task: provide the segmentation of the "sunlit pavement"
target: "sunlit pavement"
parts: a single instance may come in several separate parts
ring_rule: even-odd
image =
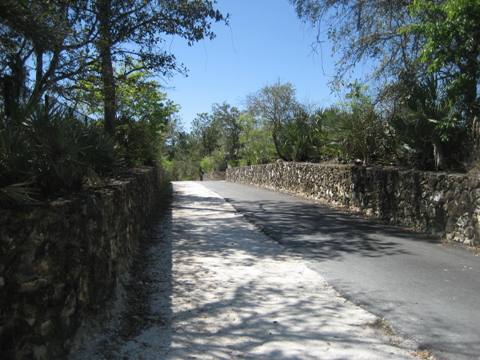
[[[308,268],[303,259],[287,253],[284,247],[261,233],[223,199],[200,184],[192,182],[175,182],[174,197],[170,233],[148,251],[147,277],[154,283],[148,285],[153,290],[145,301],[149,303],[147,314],[136,314],[144,323],[123,337],[112,319],[107,336],[100,334],[101,341],[77,354],[77,359],[87,355],[91,359],[122,358],[136,359],[331,359],[408,359],[413,357],[410,349],[405,349],[398,339],[391,339],[377,326],[379,322],[375,316],[339,296],[318,273]],[[124,320],[128,316],[128,308],[116,317]]]

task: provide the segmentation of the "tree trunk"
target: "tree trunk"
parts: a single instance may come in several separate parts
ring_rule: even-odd
[[[2,80],[4,111],[5,116],[7,121],[11,121],[14,113],[15,105],[14,91],[13,76],[6,75]]]
[[[474,157],[473,155],[474,160],[476,160],[480,159],[480,119],[478,115],[475,115],[473,120],[472,127],[472,134],[474,146]]]
[[[32,113],[37,106],[41,103],[41,99],[44,92],[44,85],[45,87],[44,81],[46,80],[43,72],[44,64],[43,60],[44,52],[41,48],[35,46],[35,57],[36,61],[35,70],[35,82],[28,100],[25,107],[25,113],[27,114]]]
[[[4,109],[5,115],[8,121],[12,121],[15,116],[21,108],[21,103],[24,92],[26,77],[26,71],[25,66],[20,57],[21,56],[15,55],[9,62],[9,66],[11,71],[11,75],[7,75],[2,79],[4,96]]]
[[[279,143],[278,142],[277,131],[277,127],[275,124],[272,133],[273,140],[276,152],[279,158],[285,161],[289,161],[284,154],[282,154]]]
[[[480,66],[477,59],[477,51],[473,50],[468,54],[466,65],[460,67],[462,75],[467,79],[463,87],[463,94],[466,111],[467,121],[467,128],[469,132],[472,149],[473,151],[471,160],[475,160],[479,158],[478,140],[477,124],[480,113],[479,105],[477,101],[477,87],[479,68]]]
[[[106,132],[111,135],[114,135],[116,119],[116,90],[111,51],[112,49],[111,26],[110,22],[111,0],[99,0],[97,4],[100,38],[97,47],[100,55],[101,71],[101,76],[103,84],[104,110],[104,127]]]

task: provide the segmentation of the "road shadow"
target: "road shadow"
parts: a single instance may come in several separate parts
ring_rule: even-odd
[[[351,319],[339,319],[339,313],[345,313],[344,306],[340,303],[320,305],[316,298],[307,294],[293,298],[291,291],[284,291],[274,287],[265,286],[261,280],[253,281],[236,288],[234,293],[216,294],[221,300],[208,302],[193,309],[175,314],[175,320],[183,324],[196,324],[196,326],[183,326],[174,336],[175,348],[173,353],[176,358],[187,358],[192,352],[207,354],[209,358],[227,359],[234,358],[289,359],[318,359],[318,353],[309,355],[307,349],[301,347],[311,343],[322,343],[326,350],[337,352],[338,356],[328,356],[329,359],[352,359],[354,355],[381,343],[368,338],[363,338],[357,334],[370,325],[366,323],[351,324]],[[277,306],[269,312],[259,313],[256,309],[264,303],[270,304],[273,298],[286,300],[284,306]],[[205,320],[205,316],[219,320],[216,325],[199,329],[198,324]],[[392,358],[388,348],[379,348],[374,358],[379,359]],[[233,312],[239,315],[238,321],[225,321],[226,315]],[[291,344],[293,352],[284,352],[278,344]],[[186,288],[176,296],[191,296],[191,290]],[[337,322],[337,327],[332,326],[332,319]]]
[[[474,299],[476,295],[478,267],[470,254],[462,250],[444,248],[435,236],[417,233],[369,219],[353,215],[309,201],[282,194],[234,184],[215,184],[208,187],[228,198],[229,202],[252,223],[272,239],[285,245],[285,252],[297,255],[299,259],[313,260],[308,266],[324,274],[339,293],[358,305],[398,326],[403,337],[408,339],[410,334],[415,334],[415,340],[420,349],[432,350],[441,359],[479,359],[480,349],[477,327]],[[364,277],[368,278],[367,284],[358,284]],[[397,276],[390,275],[389,271],[396,271]],[[379,274],[377,286],[375,272]]]
[[[270,201],[266,200],[252,201],[242,201],[231,199],[225,199],[230,203],[252,223],[268,236],[281,243],[293,251],[301,252],[309,257],[319,260],[324,259],[335,259],[340,260],[344,254],[355,254],[366,257],[377,257],[410,254],[401,241],[420,241],[426,243],[439,244],[439,239],[431,235],[416,233],[382,223],[332,209],[324,206],[302,202]]]
[[[291,261],[292,255],[269,239],[259,235],[257,231],[238,217],[232,217],[232,210],[224,206],[222,199],[192,196],[178,193],[175,197],[172,231],[174,263],[174,295],[182,306],[175,306],[172,322],[172,345],[166,358],[189,358],[201,353],[208,358],[228,359],[233,358],[292,359],[318,359],[321,351],[332,351],[325,359],[351,359],[363,351],[375,353],[374,359],[391,358],[391,348],[379,338],[362,336],[368,324],[360,317],[352,316],[351,304],[339,300],[331,301],[337,294],[332,290],[322,290],[320,285],[310,285],[301,278],[284,286],[282,266],[287,260]],[[211,283],[211,275],[215,280],[223,268],[222,281]],[[250,272],[261,263],[266,272]],[[380,252],[386,249],[371,248],[369,252]],[[273,268],[280,270],[273,275],[268,272]],[[329,296],[318,295],[323,291],[330,291]],[[204,259],[213,259],[210,263]]]

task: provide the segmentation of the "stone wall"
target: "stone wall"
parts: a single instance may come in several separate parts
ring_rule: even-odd
[[[130,261],[144,232],[148,229],[148,222],[157,204],[159,189],[159,178],[156,168],[139,168],[118,179],[112,180],[104,187],[89,190],[71,197],[58,199],[48,204],[28,210],[0,211],[0,359],[55,359],[65,357],[77,330],[86,316],[101,312],[106,302],[112,295],[119,278],[127,272]]]
[[[480,179],[462,174],[454,174],[427,172],[390,167],[371,167],[284,162],[278,162],[270,164],[227,169],[226,181],[250,184],[274,190],[296,194],[360,212],[383,220],[389,223],[408,227],[419,231],[439,234],[450,240],[469,245],[480,245]]]

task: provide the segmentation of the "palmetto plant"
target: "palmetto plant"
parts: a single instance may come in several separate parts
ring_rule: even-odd
[[[391,145],[387,123],[380,115],[372,100],[365,92],[365,87],[357,83],[350,84],[350,92],[346,95],[347,101],[344,105],[343,109],[336,114],[336,123],[332,125],[333,137],[339,147],[339,151],[342,157],[347,160],[359,160],[365,165],[376,162],[381,163],[387,163],[390,161]]]
[[[26,138],[22,123],[11,122],[7,127],[6,119],[0,120],[0,203],[9,205],[20,202],[31,202],[34,194],[31,184],[30,168],[29,164],[30,152],[29,144],[25,141]]]
[[[63,110],[59,107],[53,106],[50,110],[40,107],[28,117],[0,121],[0,204],[9,205],[21,203],[31,203],[36,199],[80,189],[88,177],[93,177],[110,173],[118,163],[115,156],[113,141],[98,128],[94,124],[88,125],[75,118],[67,111]]]
[[[467,123],[461,120],[461,113],[451,100],[446,93],[441,93],[436,78],[431,76],[424,79],[404,84],[407,89],[402,91],[409,94],[400,99],[397,110],[390,121],[394,129],[397,140],[401,145],[401,149],[405,149],[403,156],[409,158],[404,160],[421,168],[441,170],[452,168],[461,169],[461,162],[466,158],[460,154],[467,154],[468,139]]]

